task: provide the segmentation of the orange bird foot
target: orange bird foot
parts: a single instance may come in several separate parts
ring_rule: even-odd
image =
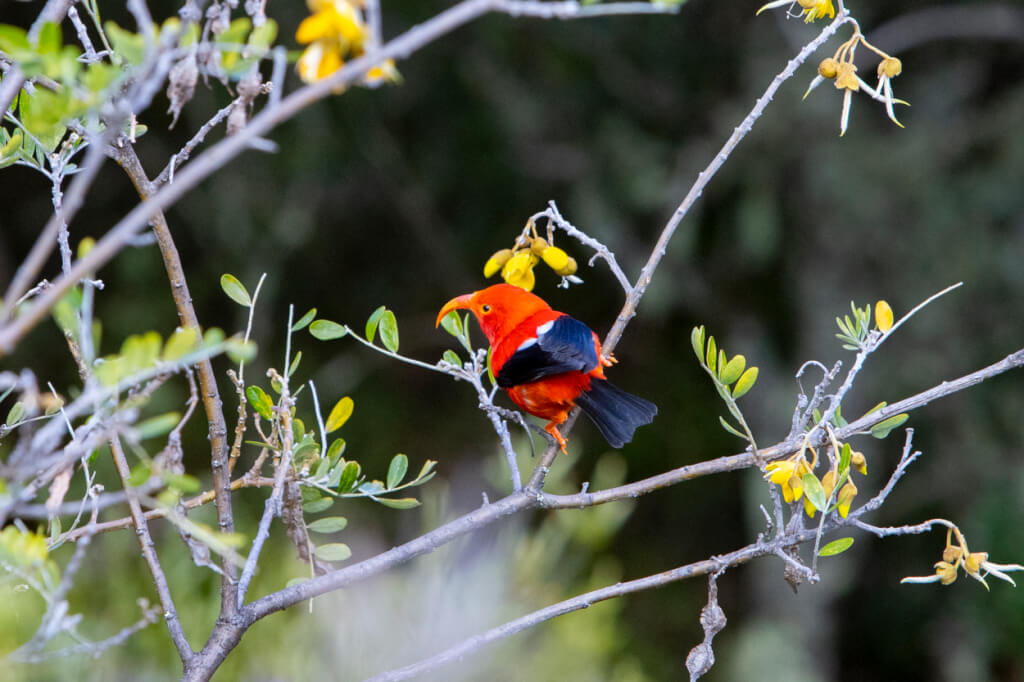
[[[552,436],[559,445],[561,452],[567,455],[567,448],[566,450],[567,441],[560,433],[558,430],[559,423],[552,421],[547,424],[543,429]]]
[[[609,367],[613,365],[618,363],[618,361],[615,357],[613,353],[610,353],[606,356],[602,356],[600,361],[602,366]]]

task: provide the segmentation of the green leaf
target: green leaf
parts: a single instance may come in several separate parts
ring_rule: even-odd
[[[51,21],[47,21],[43,25],[40,30],[38,37],[38,53],[41,55],[50,55],[57,54],[60,50],[62,43],[61,33],[58,25]]]
[[[167,341],[164,347],[161,357],[162,361],[169,363],[175,362],[198,349],[199,343],[199,330],[193,327],[187,328],[177,328]]]
[[[316,547],[315,552],[316,557],[323,561],[335,562],[347,560],[351,555],[351,550],[345,543],[330,543]]]
[[[843,553],[854,544],[854,537],[843,537],[828,543],[820,549],[818,555],[823,557],[828,556],[834,556]]]
[[[325,456],[333,467],[338,462],[346,447],[346,441],[342,438],[337,438],[330,445]]]
[[[104,22],[105,31],[116,54],[124,61],[132,65],[138,65],[142,63],[145,53],[145,42],[143,37],[122,28],[112,21]]]
[[[240,364],[250,361],[256,356],[257,350],[257,345],[253,340],[245,341],[240,338],[231,338],[226,341],[224,349],[227,355],[232,362]]]
[[[459,338],[462,334],[463,329],[461,319],[457,311],[450,311],[441,321],[442,328],[454,337]]]
[[[358,462],[354,461],[350,461],[346,465],[341,475],[337,489],[339,493],[346,493],[354,488],[360,474],[361,468]]]
[[[302,508],[305,513],[314,514],[324,511],[331,507],[334,502],[334,498],[330,497],[324,497],[306,502],[302,505]]]
[[[734,399],[738,399],[747,393],[753,386],[758,376],[758,368],[754,366],[746,369],[736,382],[732,393]]]
[[[445,351],[443,355],[443,359],[450,364],[456,367],[461,367],[462,363],[461,359],[458,354],[453,351],[449,349]]]
[[[377,480],[365,482],[358,486],[358,491],[368,495],[375,495],[385,491],[383,483]]]
[[[747,436],[738,430],[734,427],[723,417],[719,416],[720,423],[725,430],[731,434],[739,437],[745,440],[747,439]]]
[[[298,368],[302,358],[302,351],[298,351],[295,356],[289,368],[287,373],[288,377],[292,376]]]
[[[400,484],[408,471],[408,459],[406,455],[401,453],[395,455],[390,462],[386,479],[386,487],[391,490]]]
[[[436,461],[427,459],[421,469],[415,480],[419,481],[429,474],[435,467],[437,463]]]
[[[420,501],[415,498],[374,498],[375,501],[387,507],[395,509],[410,509],[420,506]]]
[[[850,462],[852,455],[852,449],[849,443],[844,443],[841,449],[838,470],[840,473],[845,472],[849,469]],[[837,488],[839,485],[837,482]]]
[[[813,473],[808,473],[803,475],[802,480],[804,493],[815,508],[821,511],[825,511],[827,504],[827,497],[821,483]]]
[[[145,463],[140,463],[131,470],[128,480],[128,485],[132,487],[138,487],[146,483],[149,479],[152,473],[149,465]]]
[[[323,534],[337,532],[343,530],[347,525],[347,518],[339,516],[321,518],[308,524],[307,528],[311,531]]]
[[[723,384],[730,385],[740,377],[746,366],[746,358],[742,355],[735,355],[721,370],[720,378]]]
[[[871,435],[878,439],[883,439],[888,436],[891,431],[901,425],[908,420],[910,414],[902,413],[889,418],[871,427]]]
[[[312,322],[316,315],[317,310],[316,308],[312,308],[304,314],[297,322],[295,322],[291,328],[292,333],[300,331],[306,327]]]
[[[164,481],[167,485],[187,494],[195,493],[199,491],[201,487],[199,479],[191,475],[183,474],[164,473],[162,477]]]
[[[713,373],[715,372],[717,353],[717,346],[714,337],[712,336],[707,340],[706,357],[706,367]]]
[[[272,421],[273,417],[272,409],[273,407],[273,402],[269,395],[260,387],[256,385],[251,385],[246,388],[245,394],[248,401],[253,408],[259,415],[268,421]]]
[[[26,412],[24,404],[19,401],[14,404],[10,409],[7,415],[5,422],[9,427],[17,424],[24,418]]]
[[[247,307],[251,306],[252,303],[250,295],[244,285],[234,276],[228,273],[221,275],[220,284],[222,289],[227,296],[240,305]]]
[[[386,309],[381,318],[379,328],[382,342],[387,349],[393,353],[396,353],[399,347],[399,336],[396,317],[393,312]]]
[[[691,333],[691,343],[694,351],[699,361],[702,361],[704,357],[705,329],[703,325],[698,327],[694,327]]]
[[[883,408],[887,405],[887,401],[882,401],[867,411],[862,416],[862,418],[879,410]]]
[[[181,414],[177,412],[170,412],[142,421],[136,425],[136,432],[140,440],[144,440],[155,437],[164,435],[170,431],[177,425],[181,418]]]
[[[332,340],[343,337],[347,332],[346,328],[342,325],[332,321],[324,319],[313,321],[309,330],[312,336],[322,341]]]
[[[328,434],[342,427],[352,414],[354,409],[354,402],[351,398],[346,396],[340,399],[332,409],[329,415],[325,427]]]
[[[386,310],[387,310],[385,306],[380,306],[371,314],[366,323],[365,330],[365,337],[368,342],[372,343],[375,337],[378,325]]]
[[[210,348],[223,342],[225,337],[224,332],[218,328],[214,327],[206,330],[203,335],[201,347]]]
[[[273,42],[277,35],[277,23],[272,19],[267,19],[262,25],[254,28],[248,39],[248,46],[262,50],[266,50]]]
[[[16,53],[24,51],[31,53],[32,49],[25,30],[19,27],[11,25],[0,24],[0,50],[12,55],[17,59]]]

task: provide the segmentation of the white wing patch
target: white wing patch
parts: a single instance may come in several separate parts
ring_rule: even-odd
[[[538,340],[535,338],[529,338],[522,343],[516,350],[521,351],[526,349],[536,344]]]
[[[547,333],[552,328],[554,324],[554,319],[537,327],[536,332],[538,336]]]

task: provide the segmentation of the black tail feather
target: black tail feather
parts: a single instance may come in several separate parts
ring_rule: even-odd
[[[637,427],[651,423],[658,410],[653,403],[628,393],[605,380],[591,379],[590,391],[585,391],[575,401],[587,415],[612,447],[619,448],[631,441]]]

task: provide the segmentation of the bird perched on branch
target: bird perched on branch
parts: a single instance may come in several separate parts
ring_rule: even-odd
[[[653,403],[623,391],[606,380],[603,368],[615,363],[614,358],[602,356],[600,343],[595,333],[583,323],[566,314],[552,309],[543,299],[520,288],[507,284],[498,284],[482,290],[453,298],[438,312],[437,325],[449,313],[456,310],[468,310],[474,314],[491,346],[490,366],[498,385],[506,390],[513,401],[527,413],[550,420],[545,429],[558,443],[562,451],[566,452],[566,440],[558,430],[572,408],[578,405],[591,420],[612,447],[619,448],[632,440],[635,429],[652,421],[658,410]]]

